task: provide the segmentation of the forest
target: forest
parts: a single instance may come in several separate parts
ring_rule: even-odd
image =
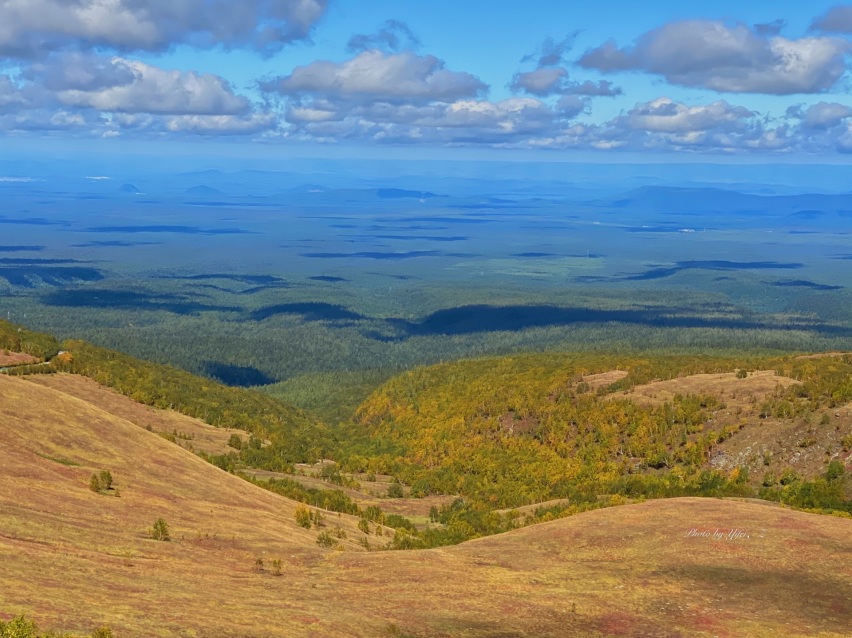
[[[0,321],[0,344],[50,360],[47,366],[22,368],[23,373],[69,372],[84,375],[143,404],[178,411],[218,427],[240,428],[252,435],[226,455],[202,458],[268,489],[318,508],[354,514],[398,529],[392,547],[400,549],[444,545],[582,511],[638,500],[688,495],[758,497],[813,511],[852,516],[852,484],[839,457],[852,451],[852,421],[836,419],[835,409],[852,403],[852,355],[812,357],[792,355],[634,355],[557,353],[478,358],[421,367],[395,375],[369,394],[346,418],[331,422],[256,390],[231,387],[172,367],[145,361],[75,339],[64,342]],[[785,459],[754,453],[733,468],[714,467],[713,456],[743,430],[756,431],[771,424],[797,423],[830,440],[818,469],[802,474]],[[357,488],[359,479],[382,474],[406,487],[397,491],[413,499],[434,495],[454,495],[453,503],[433,508],[426,526],[363,508],[337,488],[344,482]],[[634,391],[650,384],[705,375],[727,375],[730,398],[737,397],[736,383],[746,384],[758,374],[769,374],[788,383],[762,395],[744,393],[733,408],[724,394],[712,391],[675,393],[664,401],[644,402]],[[298,482],[296,464],[312,464],[321,459],[334,461],[337,469],[317,475],[327,481],[327,489],[308,488]],[[261,481],[244,472],[257,468],[293,476]],[[352,397],[342,396],[333,408],[341,416]]]

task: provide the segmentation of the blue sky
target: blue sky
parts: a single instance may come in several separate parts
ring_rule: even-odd
[[[243,149],[281,147],[292,153],[344,155],[360,148],[371,156],[463,155],[654,156],[683,154],[722,158],[752,157],[836,161],[852,153],[852,102],[849,98],[849,66],[852,61],[852,4],[829,2],[699,2],[603,0],[586,3],[527,0],[523,3],[476,0],[240,0],[32,0],[0,3],[0,133],[9,149],[32,143],[65,145],[96,141],[99,148],[125,143],[237,145]]]

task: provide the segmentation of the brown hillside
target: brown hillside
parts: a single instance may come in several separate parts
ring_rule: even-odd
[[[38,363],[40,360],[34,356],[22,353],[3,351],[5,350],[0,350],[0,367],[9,366],[13,366]]]
[[[111,414],[157,433],[177,435],[176,442],[180,445],[194,451],[200,451],[210,454],[225,454],[232,450],[227,444],[230,436],[236,432],[245,441],[250,437],[247,432],[231,428],[217,428],[202,421],[171,410],[162,410],[138,403],[110,388],[104,387],[88,377],[64,373],[48,375],[33,375],[25,378],[33,383],[52,388],[70,396],[75,397]]]
[[[85,632],[100,624],[112,625],[117,638],[152,636],[264,637],[315,636],[544,636],[726,637],[743,636],[847,636],[852,612],[852,521],[801,513],[759,503],[698,499],[675,499],[601,510],[446,549],[411,552],[367,552],[322,550],[315,545],[316,531],[299,528],[294,521],[295,504],[219,470],[140,427],[75,398],[23,379],[0,377],[0,615],[27,613],[44,627]],[[88,476],[100,469],[110,469],[121,497],[90,492]],[[347,532],[346,548],[356,549],[359,534],[350,518],[326,514],[328,528],[338,524]],[[173,542],[150,541],[145,530],[160,516],[171,525]],[[271,574],[271,560],[283,562],[283,576]],[[263,573],[254,569],[257,556],[266,559]]]
[[[745,406],[753,400],[757,401],[765,399],[779,388],[784,389],[799,383],[793,379],[776,375],[773,370],[750,372],[746,378],[738,379],[735,373],[699,374],[662,381],[658,381],[636,387],[629,391],[615,396],[630,399],[639,405],[659,405],[671,400],[677,395],[698,394],[715,396],[726,401],[730,409]]]

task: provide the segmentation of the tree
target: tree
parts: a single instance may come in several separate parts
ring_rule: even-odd
[[[39,638],[38,629],[35,623],[27,619],[23,616],[18,616],[7,623],[0,620],[0,638]]]
[[[296,509],[295,514],[295,519],[298,525],[306,529],[310,529],[312,522],[312,517],[311,512],[309,508],[303,505],[299,505]]]
[[[401,484],[396,482],[390,484],[388,490],[387,495],[391,498],[404,498],[404,493],[403,488]]]
[[[840,460],[836,459],[830,462],[827,468],[825,476],[829,482],[833,482],[842,478],[845,472],[844,464]]]
[[[113,478],[109,470],[104,470],[100,472],[99,478],[100,480],[101,489],[106,490],[111,490],[113,483]]]
[[[99,476],[95,473],[93,473],[90,479],[89,486],[90,490],[96,493],[100,493],[101,489],[102,489],[100,480]]]
[[[168,526],[164,519],[158,518],[155,522],[151,530],[151,538],[158,541],[169,541],[171,540]]]
[[[241,450],[243,442],[242,438],[238,434],[234,433],[230,435],[227,445],[237,450]]]
[[[316,543],[319,547],[325,548],[329,549],[335,547],[339,544],[337,540],[327,531],[323,531],[317,536]]]

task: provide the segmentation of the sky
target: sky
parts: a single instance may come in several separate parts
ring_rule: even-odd
[[[334,157],[504,157],[615,158],[696,157],[833,162],[852,157],[852,104],[848,71],[852,62],[852,3],[790,0],[759,1],[598,0],[590,2],[455,0],[0,0],[0,148],[7,156],[24,148],[154,149],[221,147]]]

